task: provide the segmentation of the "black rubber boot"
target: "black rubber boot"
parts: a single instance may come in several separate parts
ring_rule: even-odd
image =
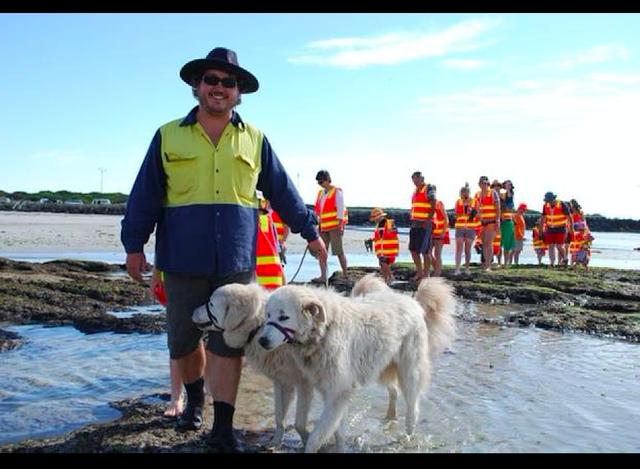
[[[235,410],[233,406],[225,402],[219,401],[214,401],[214,422],[213,427],[207,441],[212,450],[222,453],[244,453],[254,452],[256,451],[246,445],[241,441],[236,436],[232,426],[233,415]]]
[[[183,412],[177,420],[176,430],[181,431],[193,431],[198,430],[202,427],[203,421],[204,389],[204,382],[203,378],[200,378],[193,383],[185,384],[185,386],[187,393],[187,405]]]

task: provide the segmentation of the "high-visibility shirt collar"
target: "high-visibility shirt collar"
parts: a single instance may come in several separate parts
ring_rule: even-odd
[[[195,106],[187,115],[180,124],[180,126],[184,126],[193,125],[197,123],[197,113],[199,106]],[[236,127],[240,129],[244,129],[244,123],[240,116],[236,111],[232,111],[231,123]]]

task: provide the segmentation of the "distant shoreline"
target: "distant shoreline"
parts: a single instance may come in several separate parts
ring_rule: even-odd
[[[122,203],[103,205],[86,204],[82,205],[73,205],[50,203],[43,203],[27,201],[8,203],[0,201],[0,212],[6,211],[13,212],[28,212],[84,214],[109,215],[124,215],[126,204]],[[586,215],[587,223],[592,231],[603,232],[640,233],[640,219],[636,220],[628,218],[609,218],[598,215]],[[371,207],[348,207],[350,225],[370,225],[369,218]],[[403,209],[392,208],[385,210],[399,227],[410,227],[410,209]],[[526,211],[525,218],[527,229],[531,229],[539,217],[541,212],[531,211]],[[447,210],[450,218],[450,227],[453,228],[454,220],[453,210]]]

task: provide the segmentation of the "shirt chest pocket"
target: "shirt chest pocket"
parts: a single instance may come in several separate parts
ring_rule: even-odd
[[[165,166],[165,170],[167,177],[167,188],[170,193],[177,195],[183,195],[195,191],[198,171],[197,160],[197,155],[192,153],[188,153],[164,152]]]
[[[255,197],[255,193],[258,177],[258,169],[254,160],[245,154],[241,153],[235,153],[231,162],[231,181],[233,185],[233,190],[244,203],[253,203]]]

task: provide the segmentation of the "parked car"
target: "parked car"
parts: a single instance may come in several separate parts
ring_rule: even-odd
[[[111,204],[111,203],[110,199],[102,198],[98,198],[100,199],[93,199],[91,202],[92,205],[107,205]]]
[[[5,196],[1,196],[3,197],[0,197],[0,203],[10,203],[12,202],[10,198]]]
[[[41,198],[40,200],[39,198],[39,203],[42,204],[46,204],[50,202],[50,199],[46,198]]]
[[[64,202],[64,204],[69,205],[82,205],[85,203],[80,199],[69,199]]]

